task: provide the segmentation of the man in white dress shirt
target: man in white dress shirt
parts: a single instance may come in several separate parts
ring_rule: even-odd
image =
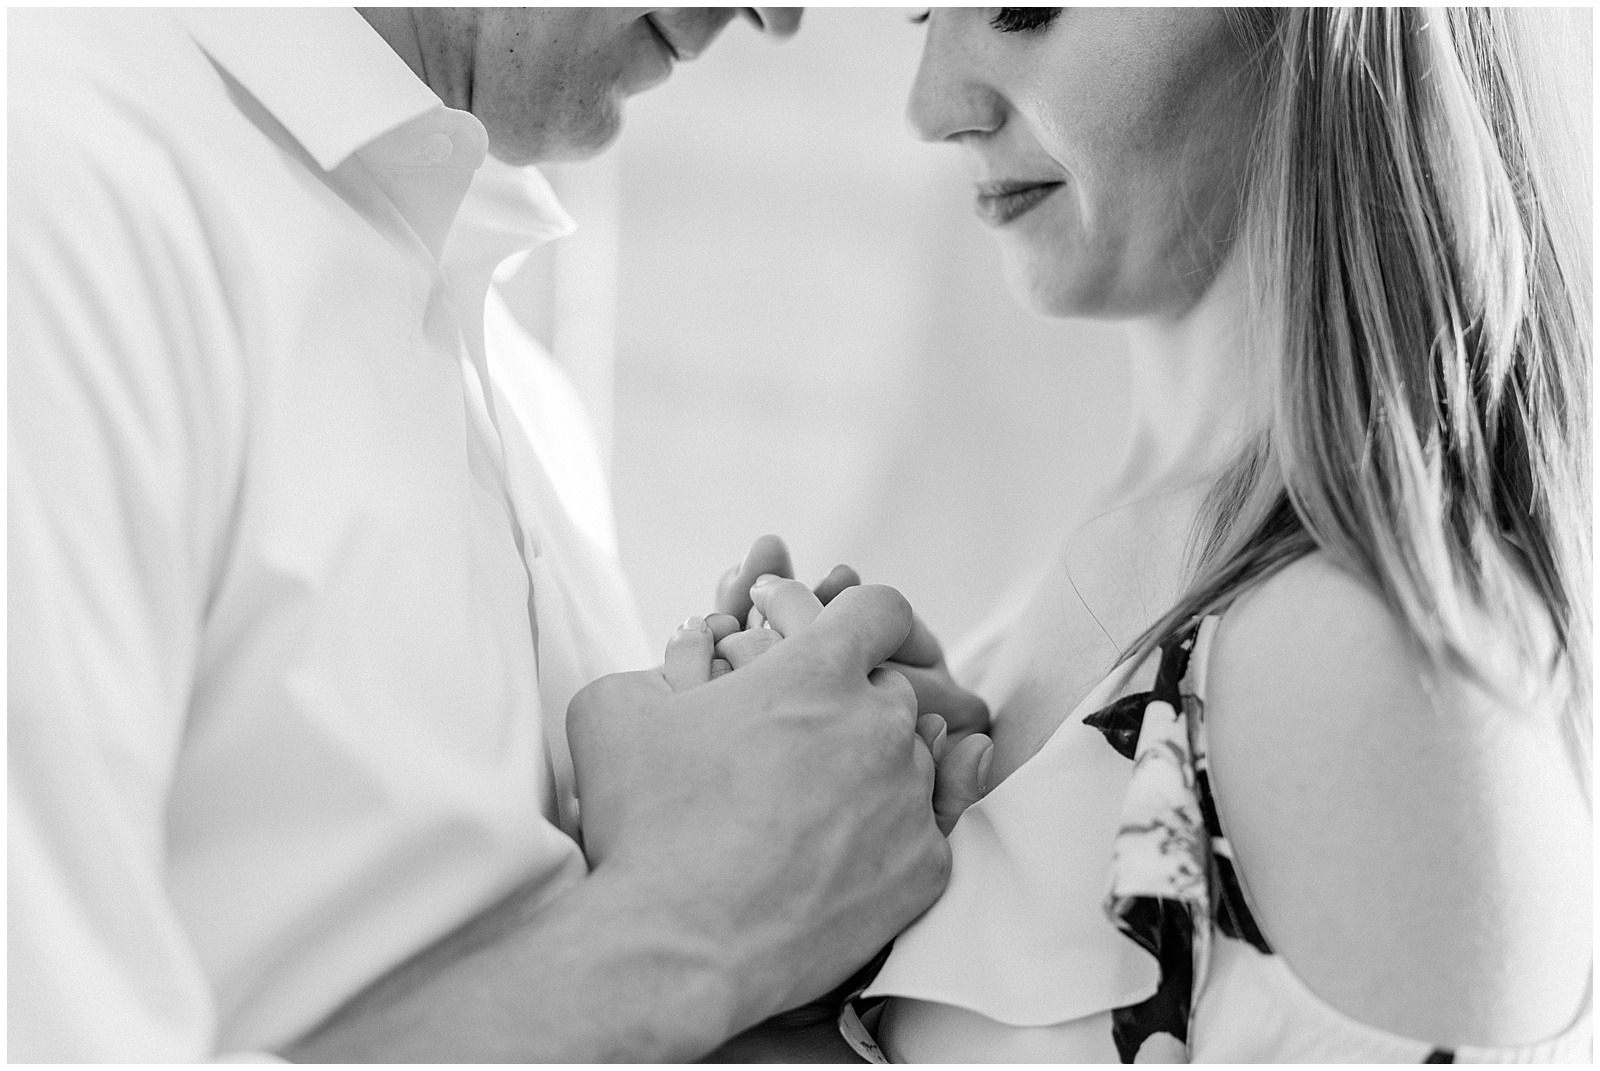
[[[856,589],[750,668],[676,695],[660,671],[611,676],[579,696],[570,746],[564,713],[588,681],[650,664],[619,569],[602,480],[569,386],[518,332],[490,285],[505,259],[572,226],[528,162],[593,154],[616,134],[623,97],[657,82],[716,37],[735,9],[591,9],[17,10],[9,16],[9,1055],[13,1060],[398,1059],[693,1059],[761,1018],[826,991],[934,900],[949,863],[927,803],[933,768],[903,682],[869,674],[908,634],[910,610],[888,589]],[[752,20],[787,34],[798,16],[764,9]]]

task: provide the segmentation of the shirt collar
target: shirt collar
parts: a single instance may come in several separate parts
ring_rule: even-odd
[[[487,138],[475,116],[448,108],[355,10],[346,8],[186,8],[174,12],[209,57],[238,81],[326,171],[335,169],[357,153],[378,171],[445,172],[475,172],[463,214],[467,225],[460,241],[481,256],[497,258],[570,233],[576,226],[542,176],[533,167],[512,167],[486,155]],[[449,227],[467,183],[427,213],[403,202],[402,211],[430,237],[434,249]]]
[[[346,8],[187,8],[174,12],[202,49],[234,78],[290,133],[325,170],[332,170],[357,151],[393,129],[443,105],[441,101],[355,10]]]
[[[451,239],[454,253],[486,257],[498,264],[513,254],[573,233],[577,225],[561,204],[547,180],[535,168],[511,166],[489,155],[473,177],[472,185],[459,214]]]

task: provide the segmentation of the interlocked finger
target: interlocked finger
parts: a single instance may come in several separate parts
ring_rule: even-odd
[[[700,617],[690,617],[668,641],[663,664],[663,673],[674,692],[683,691],[708,682],[711,678],[711,664],[714,654],[715,638]]]
[[[841,564],[836,566],[814,589],[819,601],[825,605],[846,588],[860,585],[861,579],[858,573],[848,565]]]
[[[919,716],[916,723],[916,732],[927,745],[936,763],[942,760],[949,746],[946,723],[939,714],[930,713]]]
[[[903,663],[896,659],[884,664],[903,674],[911,684],[918,697],[919,711],[939,713],[947,722],[953,743],[973,733],[987,732],[990,727],[990,712],[981,697],[959,686],[942,666],[933,669]]]
[[[849,677],[869,672],[892,655],[904,641],[913,617],[909,604],[899,592],[881,585],[864,585],[844,589],[822,610],[813,625],[795,640],[822,655],[824,664]]]
[[[880,667],[871,671],[868,678],[870,684],[896,707],[904,711],[908,719],[914,723],[917,718],[917,703],[915,691],[905,677],[895,670]]]
[[[942,648],[924,622],[914,615],[910,634],[895,655],[894,660],[911,666],[932,668],[943,666]],[[825,578],[815,586],[814,590],[821,604],[827,605],[844,590],[861,585],[862,581],[857,571],[848,565],[841,564],[834,567]]]
[[[732,669],[736,670],[746,665],[782,641],[782,637],[776,630],[759,628],[741,631],[728,636],[715,646],[715,654],[726,661]]]
[[[947,746],[942,754],[936,754],[937,778],[932,797],[932,803],[938,825],[942,832],[948,835],[967,808],[982,798],[987,790],[987,780],[992,752],[992,744],[987,736],[974,734],[953,745]]]
[[[823,605],[810,588],[800,581],[768,575],[761,577],[751,589],[751,597],[755,607],[764,617],[769,625],[783,637],[812,624],[822,611]]]
[[[787,547],[778,536],[768,535],[755,540],[741,564],[725,573],[718,585],[716,604],[719,613],[730,615],[743,624],[751,612],[750,588],[761,575],[772,574],[787,577],[793,576],[793,567]]]
[[[720,642],[728,636],[740,630],[741,626],[738,619],[728,614],[720,613],[714,613],[705,618],[706,627],[710,630],[715,642]]]

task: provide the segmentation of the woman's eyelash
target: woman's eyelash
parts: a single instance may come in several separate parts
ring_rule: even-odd
[[[1054,21],[1060,12],[1061,8],[1030,7],[1026,8],[1000,8],[989,21],[992,28],[1000,32],[1011,33],[1036,31],[1044,28]],[[929,19],[932,9],[925,9],[907,17],[910,23],[916,25],[925,24]]]
[[[1005,33],[1031,32],[1046,28],[1060,13],[1062,8],[1032,7],[1020,7],[1018,8],[1000,8],[989,21],[990,25],[994,30]]]

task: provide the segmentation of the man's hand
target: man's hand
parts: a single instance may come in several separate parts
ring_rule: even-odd
[[[905,641],[884,664],[905,676],[917,694],[919,715],[937,714],[945,721],[950,742],[957,745],[974,733],[988,733],[990,722],[988,707],[980,697],[956,684],[948,669],[940,644],[920,619],[915,618]],[[778,536],[768,535],[756,539],[742,563],[730,569],[719,581],[715,602],[718,614],[730,615],[742,625],[750,620],[754,604],[750,593],[753,585],[763,574],[793,579],[794,571],[788,548]],[[854,569],[839,564],[813,590],[824,606],[841,592],[862,582]]]
[[[887,587],[855,587],[801,624],[778,611],[785,643],[745,670],[710,680],[715,635],[693,620],[674,637],[662,670],[605,677],[578,694],[570,707],[568,729],[577,775],[585,846],[595,873],[649,885],[681,911],[684,929],[722,963],[736,1007],[732,1031],[829,991],[935,900],[948,874],[948,853],[929,805],[934,789],[933,755],[917,733],[916,698],[902,675],[876,667],[905,642],[913,615],[902,597]]]
[[[767,626],[732,632],[719,638],[714,630],[702,628],[718,640],[712,652],[704,652],[704,641],[690,642],[682,629],[668,646],[665,665],[667,676],[689,682],[707,679],[706,659],[714,655],[739,670],[785,642],[785,637],[812,624],[825,612],[819,596],[800,582],[768,574],[758,579],[751,592],[755,611],[763,616]],[[983,796],[992,747],[990,739],[982,733],[970,733],[958,741],[951,740],[944,717],[929,712],[918,717],[916,730],[929,748],[938,769],[932,801],[941,831],[948,834],[966,808]],[[879,670],[904,675],[904,668],[890,661]],[[721,622],[733,622],[732,616],[716,615]],[[855,582],[839,590],[855,590]]]

